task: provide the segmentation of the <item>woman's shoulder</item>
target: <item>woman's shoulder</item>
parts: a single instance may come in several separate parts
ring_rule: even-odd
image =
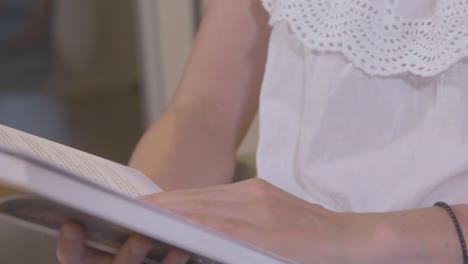
[[[359,68],[370,74],[386,76],[408,72],[422,76],[433,76],[445,70],[462,58],[468,55],[468,2],[456,0],[420,0],[416,1],[398,0],[261,0],[271,16],[269,24],[287,23],[290,29],[306,48],[313,50],[342,53]]]

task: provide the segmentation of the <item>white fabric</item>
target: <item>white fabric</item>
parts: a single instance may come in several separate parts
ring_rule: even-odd
[[[463,0],[312,0],[265,0],[264,4],[271,14],[271,22],[285,21],[289,23],[291,29],[306,46],[313,49],[323,51],[338,51],[342,53],[359,68],[370,74],[385,76],[401,73],[409,72],[423,76],[430,76],[444,71],[452,64],[468,54],[468,1]]]
[[[424,76],[408,73],[383,76],[366,72],[340,51],[324,51],[309,45],[296,32],[289,21],[272,19],[273,30],[270,42],[268,59],[260,101],[260,139],[257,159],[259,176],[284,189],[306,200],[336,211],[386,211],[430,206],[439,199],[450,203],[468,203],[468,114],[468,59],[460,58],[444,71],[432,76]],[[431,10],[443,2],[464,3],[468,1],[430,0],[404,1],[405,18],[420,17],[422,10]],[[316,4],[323,1],[264,0],[265,5],[285,6],[289,3]],[[468,28],[460,25],[451,29],[463,35]],[[353,0],[329,1],[335,3],[357,3]],[[344,46],[356,39],[348,39],[343,42]],[[376,48],[368,47],[370,55],[374,53]],[[359,3],[376,3],[380,1],[364,1]],[[437,30],[433,32],[434,37],[440,36]]]

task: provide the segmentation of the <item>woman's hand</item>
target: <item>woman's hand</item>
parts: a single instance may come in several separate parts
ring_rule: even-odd
[[[261,179],[255,179],[239,183],[202,189],[168,192],[141,197],[146,202],[179,215],[187,219],[234,238],[266,250],[298,263],[365,263],[366,257],[360,258],[370,247],[369,238],[374,226],[369,218],[360,217],[356,214],[341,214],[335,213],[313,204],[308,203],[279,189]]]
[[[117,255],[108,254],[85,246],[84,241],[85,234],[83,230],[79,225],[72,223],[68,223],[61,228],[58,241],[57,256],[58,259],[61,264],[141,264],[152,247],[151,241],[142,237],[132,237],[123,245]],[[188,258],[187,254],[178,250],[173,250],[166,258],[163,263],[185,263]]]

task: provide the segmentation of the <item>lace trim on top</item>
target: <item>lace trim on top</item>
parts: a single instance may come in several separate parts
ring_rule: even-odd
[[[387,76],[404,73],[410,73],[422,76],[434,76],[447,69],[462,58],[468,55],[468,0],[436,0],[432,14],[429,18],[419,19],[410,19],[399,15],[395,12],[400,1],[396,0],[262,0],[265,7],[271,15],[270,24],[283,21],[287,22],[291,29],[304,45],[310,49],[328,52],[340,52],[357,67],[367,73],[373,75]]]

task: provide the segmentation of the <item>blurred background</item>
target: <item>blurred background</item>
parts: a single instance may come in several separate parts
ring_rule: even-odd
[[[204,0],[179,1],[163,0],[0,0],[0,123],[125,164],[142,133],[160,114],[175,91],[186,61],[206,4]],[[55,263],[55,240],[17,227],[0,223],[0,263]],[[241,148],[241,153],[254,153],[258,134],[256,123]]]

